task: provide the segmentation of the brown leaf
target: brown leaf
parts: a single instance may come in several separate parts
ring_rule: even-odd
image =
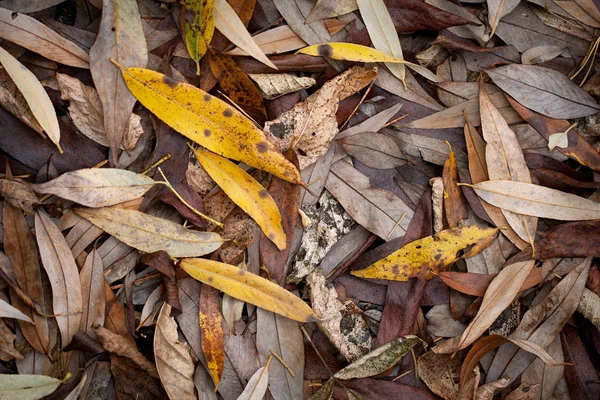
[[[170,316],[171,308],[167,303],[162,308],[157,320],[154,341],[154,351],[156,359],[156,367],[162,383],[170,398],[174,399],[195,400],[193,377],[194,373],[194,366],[186,344],[179,342],[175,320]]]
[[[106,304],[106,310],[104,326],[110,331],[125,338],[132,343],[136,342],[129,332],[126,323],[125,310],[113,292],[109,284],[105,281],[104,285]]]
[[[0,181],[0,196],[4,197],[12,206],[19,208],[29,214],[33,214],[33,207],[40,203],[39,202],[38,198],[32,191],[30,186],[22,182],[12,180],[2,179]]]
[[[448,400],[457,400],[459,397],[458,387],[454,380],[459,376],[460,368],[465,356],[464,352],[457,353],[454,357],[450,354],[438,354],[431,350],[418,358],[418,372],[419,376],[426,384],[432,392],[441,397]]]
[[[51,283],[53,299],[53,309],[62,338],[61,343],[62,347],[67,346],[75,333],[79,330],[82,310],[82,293],[78,270],[70,249],[60,230],[44,211],[36,211],[35,218],[36,236],[43,265]]]
[[[600,245],[600,221],[596,220],[594,221],[585,221],[573,222],[557,225],[543,238],[536,242],[536,259],[545,260],[560,257],[580,257],[597,256],[597,246]]]
[[[93,249],[91,253],[87,256],[85,264],[81,270],[80,275],[82,298],[83,311],[80,324],[79,329],[94,338],[95,336],[92,326],[96,323],[100,325],[104,325],[105,315],[105,302],[104,279],[103,274],[104,270],[102,260],[96,249]]]
[[[126,0],[119,3],[118,8],[113,2],[104,0],[103,5],[101,22],[96,41],[90,50],[90,69],[101,101],[104,114],[104,128],[113,154],[112,159],[116,163],[120,145],[128,126],[131,113],[136,100],[130,92],[121,76],[120,70],[111,63],[110,57],[124,67],[145,67],[148,60],[146,44],[139,14],[137,3],[132,0]]]
[[[3,239],[4,249],[12,267],[12,273],[16,282],[31,299],[41,306],[42,310],[45,310],[45,300],[40,266],[38,256],[38,250],[34,238],[22,212],[5,201],[3,205],[3,226],[4,234]],[[18,321],[24,337],[38,353],[47,354],[49,350],[49,331],[48,320],[35,312],[11,289],[11,297],[12,305],[33,320],[35,325]]]
[[[483,297],[490,284],[498,274],[486,274],[478,273],[445,271],[441,271],[439,276],[443,282],[459,292],[474,296]],[[542,268],[534,268],[527,277],[518,292],[522,292],[539,284],[542,280]]]
[[[165,287],[165,298],[167,302],[172,308],[172,316],[176,316],[182,312],[182,307],[179,301],[179,296],[175,268],[175,263],[170,258],[166,252],[162,251],[160,251],[153,253],[148,253],[143,255],[140,260],[141,262],[154,268],[161,273]]]
[[[222,375],[225,356],[224,351],[224,342],[223,317],[219,309],[219,290],[213,288],[207,285],[202,285],[200,292],[199,322],[202,348],[202,350],[206,358],[208,371],[210,374],[216,388],[218,388]]]
[[[569,394],[574,398],[581,399],[596,399],[600,394],[600,389],[597,384],[599,377],[587,352],[585,347],[574,328],[567,325],[560,335],[564,353],[565,361],[571,363],[565,367],[565,376],[569,390]]]
[[[568,131],[567,136],[568,145],[566,148],[556,147],[555,149],[573,159],[581,164],[596,170],[600,170],[600,154],[574,129],[568,130],[571,124],[566,120],[549,118],[543,115],[530,110],[524,107],[511,97],[507,96],[509,103],[529,124],[548,141],[552,134]]]
[[[16,336],[5,324],[4,320],[0,320],[0,360],[7,362],[16,359],[22,359],[23,355],[15,349],[14,343]]]
[[[453,151],[451,150],[445,163],[442,178],[443,178],[444,194],[444,202],[445,212],[449,227],[452,228],[458,227],[464,224],[469,215],[465,199],[460,188],[458,186],[458,174],[456,157]]]
[[[381,169],[385,169],[397,167],[406,163],[407,158],[396,141],[388,135],[382,133],[368,132],[344,137],[336,142],[350,155],[364,164],[372,168]]]
[[[469,24],[474,25],[474,23],[458,15],[443,10],[439,8],[417,0],[388,0],[386,3],[397,31],[400,33],[409,33],[422,30],[442,30],[453,26]]]
[[[563,376],[564,370],[564,366],[551,366],[544,363],[541,359],[537,358],[522,374],[522,381],[533,385],[538,384],[537,399],[544,399],[550,397],[559,381]],[[552,343],[546,349],[550,356],[558,362],[563,362],[564,360],[560,338],[556,337]]]

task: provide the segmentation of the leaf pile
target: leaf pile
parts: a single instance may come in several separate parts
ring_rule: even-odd
[[[596,0],[551,1],[531,0],[89,0],[3,0],[0,9],[0,399],[198,399],[209,400],[264,399],[596,399],[600,398],[600,71],[596,63],[600,44],[600,10]]]

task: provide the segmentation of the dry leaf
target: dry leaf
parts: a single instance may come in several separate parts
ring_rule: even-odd
[[[273,174],[292,183],[303,183],[299,172],[275,147],[253,123],[226,103],[191,85],[175,81],[167,76],[147,69],[131,68],[121,70],[129,88],[142,104],[172,128],[217,154],[240,161]]]
[[[281,25],[260,33],[252,37],[253,41],[257,44],[260,50],[265,54],[279,54],[299,49],[306,46],[306,42],[297,36],[291,28],[287,25]],[[241,56],[249,54],[239,47],[225,53],[223,54]]]
[[[122,0],[117,6],[112,0],[103,0],[102,17],[96,41],[90,50],[90,67],[93,79],[101,101],[104,115],[104,127],[112,152],[112,159],[116,165],[120,145],[127,130],[130,118],[136,99],[127,89],[127,85],[119,75],[119,70],[111,63],[111,59],[126,67],[145,67],[148,60],[148,54],[137,3],[133,0]]]
[[[156,182],[149,177],[128,170],[112,168],[108,169],[90,168],[66,173],[57,178],[45,183],[32,185],[33,190],[39,193],[53,194],[88,207],[107,207],[135,199],[144,195]]]
[[[74,211],[108,233],[125,243],[140,250],[150,253],[163,250],[173,257],[191,257],[211,253],[221,246],[224,241],[217,233],[194,231],[185,228],[173,222],[136,211],[117,208],[103,208],[99,209],[83,208],[76,208]]]
[[[268,99],[274,99],[283,95],[311,87],[316,83],[315,79],[310,77],[299,77],[293,74],[249,74],[249,77],[256,82],[262,94],[263,98]]]
[[[247,173],[235,164],[222,157],[204,150],[196,150],[195,155],[202,166],[211,177],[233,201],[256,221],[266,236],[275,243],[280,250],[286,249],[286,236],[282,226],[282,219],[277,205],[266,189]]]
[[[104,270],[102,260],[97,250],[93,249],[87,257],[84,265],[80,272],[83,311],[79,329],[94,338],[95,334],[92,327],[95,323],[103,325],[105,317],[105,301],[104,278],[103,274]]]
[[[19,181],[6,179],[0,179],[0,196],[4,197],[12,206],[19,208],[29,214],[33,214],[33,207],[39,204],[39,201],[37,197],[32,191],[31,187],[27,184]]]
[[[154,339],[154,352],[156,360],[156,367],[162,383],[170,399],[195,400],[194,384],[193,380],[194,370],[194,366],[187,345],[179,341],[176,321],[170,316],[171,310],[171,306],[164,304],[159,314],[156,324],[156,329]]]
[[[62,381],[49,376],[20,374],[16,375],[10,374],[0,374],[0,399],[5,400],[37,400],[49,395],[52,393],[61,385]]]
[[[184,22],[180,24],[185,26],[185,32],[184,36],[187,49],[191,57],[197,65],[196,75],[200,75],[200,60],[207,51],[208,46],[211,42],[214,33],[215,25],[214,14],[215,0],[206,1],[194,0],[190,0],[183,3],[184,8],[182,8],[181,18]],[[192,17],[188,19],[186,11],[189,11]]]
[[[52,289],[53,309],[61,335],[61,344],[63,348],[70,343],[75,333],[79,330],[82,313],[82,295],[78,269],[70,249],[58,227],[54,223],[43,211],[37,211],[35,217],[36,237],[43,266],[49,278]]]
[[[457,348],[459,350],[466,348],[487,330],[507,307],[514,301],[529,274],[535,265],[534,259],[509,265],[503,268],[489,286],[484,296],[480,307],[477,313],[463,334]]]
[[[337,143],[350,155],[371,168],[382,169],[394,168],[403,165],[407,162],[407,157],[401,149],[397,141],[385,134],[372,132],[364,132],[359,134],[348,136],[338,140]]]
[[[276,70],[278,69],[265,55],[252,38],[240,18],[226,0],[216,0],[214,10],[214,23],[216,28],[226,37],[232,42],[257,60],[270,67]]]
[[[440,271],[457,260],[461,250],[469,247],[468,253],[462,257],[469,257],[475,255],[488,246],[496,236],[498,230],[494,228],[484,228],[474,225],[460,227],[442,231],[435,235],[411,242],[387,257],[376,262],[365,269],[352,271],[352,275],[364,278],[406,281],[410,278],[431,279]]]
[[[582,197],[541,186],[527,183],[504,180],[495,180],[493,181],[482,182],[472,186],[477,194],[485,201],[500,208],[516,213],[544,218],[572,221],[583,220],[592,220],[600,218],[600,203]]]
[[[487,0],[488,12],[488,23],[491,29],[489,36],[492,37],[495,33],[498,24],[502,18],[512,12],[519,4],[521,0]]]
[[[20,311],[16,308],[12,306],[5,301],[0,298],[0,318],[12,318],[27,322],[31,324],[35,323],[31,320],[32,319]]]
[[[265,127],[265,132],[278,142],[280,147],[286,149],[291,146],[298,151],[301,170],[310,165],[327,152],[331,141],[338,132],[337,121],[335,116],[340,101],[360,90],[369,84],[376,76],[377,72],[376,68],[353,67],[326,83],[315,93],[310,96],[303,102],[297,104],[290,110],[280,115],[276,120],[268,122]]]
[[[222,375],[225,356],[224,351],[224,344],[223,317],[219,309],[219,291],[207,285],[202,285],[200,293],[200,299],[199,320],[202,349],[203,353],[206,358],[208,372],[209,372],[214,383],[215,388],[218,388]]]
[[[458,173],[456,156],[451,149],[444,166],[442,178],[444,191],[443,195],[444,201],[444,206],[449,227],[452,228],[463,226],[469,216],[469,211],[467,207],[466,201],[458,185]]]
[[[600,330],[600,297],[590,290],[585,288],[582,295],[581,299],[578,305],[577,310],[595,326]]]
[[[317,1],[306,19],[306,24],[309,24],[315,21],[330,18],[349,13],[353,11],[357,10],[358,6],[356,0],[317,0]]]
[[[317,319],[310,307],[299,298],[281,287],[261,277],[234,266],[201,258],[182,259],[180,266],[193,278],[218,289],[231,296],[262,308],[301,322]]]
[[[80,68],[89,68],[89,57],[87,53],[74,43],[64,38],[54,31],[32,17],[22,14],[17,14],[10,10],[4,8],[0,8],[0,37],[4,39],[8,40],[39,54],[51,60],[67,65]]]
[[[252,376],[248,382],[244,390],[236,400],[261,400],[264,396],[268,387],[269,377],[268,364],[267,366],[259,368]]]
[[[354,361],[349,365],[335,373],[334,377],[340,379],[364,378],[373,376],[382,373],[395,365],[418,344],[422,344],[427,345],[424,341],[416,336],[410,335],[398,338],[388,343],[383,345]]]

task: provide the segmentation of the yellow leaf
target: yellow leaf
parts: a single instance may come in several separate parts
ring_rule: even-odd
[[[9,53],[0,46],[0,62],[26,100],[35,118],[51,140],[57,147],[61,153],[63,152],[59,144],[60,138],[60,130],[55,110],[53,105],[47,93],[35,75]]]
[[[197,280],[220,290],[230,296],[297,321],[304,322],[317,319],[311,308],[298,297],[276,284],[261,277],[231,265],[200,258],[182,259],[180,265],[190,276]]]
[[[182,15],[185,20],[185,35],[186,45],[191,58],[195,61],[197,68],[196,74],[200,75],[200,68],[199,61],[206,52],[213,36],[215,27],[214,12],[215,0],[186,0],[183,6],[192,13],[191,23],[183,12]]]
[[[268,192],[251,176],[235,164],[224,158],[204,150],[196,150],[195,155],[202,166],[210,176],[234,202],[255,220],[266,236],[276,244],[279,250],[286,249],[286,236],[282,226],[282,219],[278,207]]]
[[[249,165],[263,170],[290,182],[304,184],[297,168],[281,154],[278,150],[250,120],[224,102],[191,85],[175,81],[167,76],[157,72],[141,68],[121,68],[124,80],[132,94],[149,110],[175,130],[217,154],[243,162]]]
[[[470,257],[478,253],[487,247],[495,237],[498,230],[494,228],[484,228],[474,225],[444,230],[433,236],[429,236],[410,243],[383,259],[362,270],[352,271],[353,275],[364,278],[406,281],[410,278],[431,279],[440,271],[447,266],[455,262],[459,257],[458,252],[466,248],[471,247],[465,257]]]

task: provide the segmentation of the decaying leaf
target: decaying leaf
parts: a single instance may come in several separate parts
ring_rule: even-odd
[[[0,299],[0,318],[12,318],[27,322],[33,324],[33,320],[14,307],[9,304],[5,301]]]
[[[590,290],[585,288],[582,295],[581,299],[578,305],[577,310],[595,326],[600,330],[600,297]]]
[[[236,110],[222,101],[191,85],[175,81],[167,76],[154,71],[138,68],[122,69],[123,77],[129,88],[142,104],[172,128],[217,154],[244,162],[249,165],[264,170],[292,183],[301,183],[302,180],[298,171],[275,147],[253,123]]]
[[[205,259],[194,258],[181,260],[180,265],[189,275],[205,284],[212,286],[235,298],[298,321],[302,322],[317,319],[310,307],[299,298],[278,285],[256,275],[234,266]]]
[[[376,262],[365,269],[352,271],[353,275],[364,278],[405,281],[410,278],[431,279],[440,271],[460,258],[460,251],[469,248],[468,252],[462,257],[469,257],[478,253],[487,247],[496,236],[498,230],[494,228],[484,228],[474,225],[440,231],[436,235],[413,241],[385,258]]]
[[[265,99],[272,99],[313,86],[316,82],[314,78],[306,77],[298,77],[292,74],[249,74],[249,77],[256,82],[262,94]]]
[[[360,134],[347,136],[336,141],[347,153],[371,168],[384,169],[397,167],[407,162],[407,157],[393,138],[385,134],[372,132],[364,132]]]
[[[194,374],[194,367],[187,344],[179,342],[176,322],[170,315],[171,309],[170,305],[164,304],[159,314],[156,325],[156,330],[154,338],[154,352],[156,360],[156,367],[162,383],[170,399],[196,400],[193,378]]]
[[[376,349],[356,360],[346,367],[336,373],[334,377],[340,379],[365,378],[373,376],[381,373],[392,367],[400,361],[415,346],[419,344],[427,345],[423,340],[413,335],[398,338]]]
[[[22,94],[37,121],[49,137],[55,144],[62,154],[62,149],[60,146],[60,131],[57,116],[51,101],[42,85],[33,73],[22,64],[2,47],[0,47],[0,62],[12,79]]]
[[[55,179],[44,183],[31,186],[37,193],[53,194],[88,207],[106,207],[138,198],[142,196],[151,189],[155,181],[149,177],[126,170],[112,168],[110,169],[90,168],[66,173]]]
[[[0,399],[7,400],[37,400],[51,394],[61,385],[62,381],[58,379],[42,375],[32,375],[20,374],[18,375],[0,374]]]
[[[267,366],[259,368],[252,376],[248,382],[244,390],[236,400],[259,400],[263,398],[265,394],[268,387],[269,378],[269,374],[268,365]]]
[[[217,389],[222,376],[225,356],[224,351],[224,344],[223,317],[219,309],[219,291],[207,285],[202,285],[200,295],[200,303],[199,320],[202,349],[206,358],[208,370]]]
[[[219,248],[224,241],[218,234],[209,232],[192,231],[170,221],[136,211],[116,208],[102,208],[98,209],[84,208],[77,208],[73,211],[123,242],[137,249],[150,253],[163,250],[173,257],[187,257],[207,254]]]
[[[276,120],[268,122],[265,127],[265,132],[278,142],[280,147],[284,149],[291,147],[297,150],[299,156],[300,170],[311,164],[327,152],[331,141],[338,132],[337,123],[335,116],[340,101],[360,90],[369,84],[376,77],[377,67],[370,68],[354,67],[329,81],[318,91],[310,96],[303,102],[297,104],[290,110],[279,116]]]
[[[204,150],[196,150],[195,155],[202,166],[211,177],[233,201],[256,221],[266,236],[275,243],[280,250],[286,249],[286,235],[283,229],[281,216],[278,208],[268,191],[247,173],[235,164],[220,156]]]
[[[215,1],[188,0],[184,3],[184,8],[182,14],[183,25],[185,26],[185,40],[186,46],[190,55],[196,64],[197,67],[196,74],[200,75],[200,60],[206,52],[213,36],[215,27],[214,12]],[[185,11],[189,11],[192,17],[188,19]]]
[[[440,279],[447,285],[460,292],[474,296],[483,297],[489,285],[498,274],[469,273],[469,272],[464,273],[460,272],[444,271],[439,273]],[[539,284],[542,280],[542,268],[534,268],[527,277],[525,281],[519,290],[520,293]]]

